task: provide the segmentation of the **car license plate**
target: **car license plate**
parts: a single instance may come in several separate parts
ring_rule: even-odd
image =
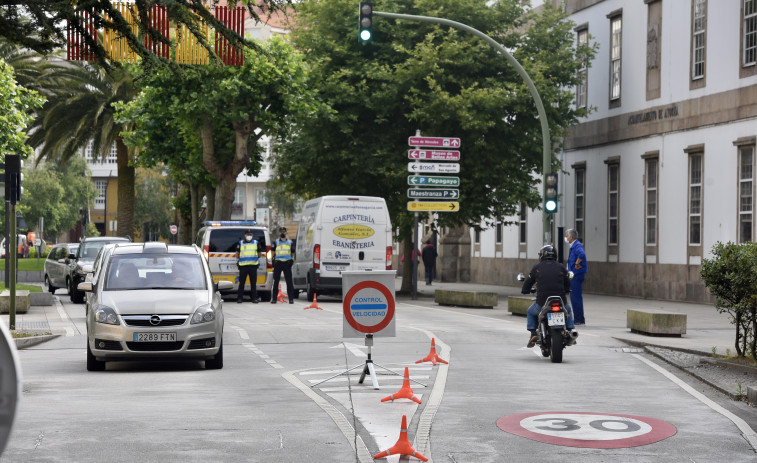
[[[226,271],[235,272],[239,271],[238,270],[238,268],[236,264],[227,264],[226,267]]]
[[[345,265],[327,265],[325,266],[327,271],[345,271],[347,268],[347,266]]]
[[[548,312],[548,325],[551,326],[561,325],[565,325],[565,317],[563,312],[553,312],[555,313],[550,312],[549,314]]]
[[[176,332],[164,332],[162,333],[134,333],[134,342],[172,342],[176,341]]]

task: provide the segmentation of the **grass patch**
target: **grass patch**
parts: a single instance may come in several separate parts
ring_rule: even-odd
[[[18,259],[18,271],[43,271],[45,259],[40,257],[38,264],[37,261],[37,257],[34,258]],[[0,259],[0,270],[5,270],[6,266],[5,259]]]
[[[23,284],[16,284],[16,290],[27,290],[31,293],[38,293],[43,292],[43,288],[39,286],[35,285]],[[4,281],[0,281],[0,291],[7,289],[4,283]]]
[[[45,335],[51,335],[52,333],[48,331],[49,332],[38,333],[40,332],[35,332],[17,331],[15,330],[10,332],[13,338],[25,338],[38,336]]]

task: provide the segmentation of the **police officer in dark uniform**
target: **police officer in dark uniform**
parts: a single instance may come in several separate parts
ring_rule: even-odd
[[[237,303],[243,303],[244,287],[248,278],[250,281],[251,291],[250,291],[253,304],[258,302],[257,293],[257,273],[259,265],[259,243],[253,239],[253,231],[249,229],[245,231],[243,240],[239,241],[237,248],[237,255],[239,275],[237,298]]]
[[[292,241],[286,238],[287,229],[284,227],[279,228],[280,236],[274,243],[274,274],[271,303],[276,304],[278,295],[280,278],[282,271],[284,274],[287,288],[289,304],[294,304],[294,298],[293,296],[295,292],[292,277],[293,256],[292,253]]]
[[[536,299],[527,312],[527,329],[531,333],[527,347],[533,347],[538,339],[536,332],[538,325],[538,316],[548,296],[559,296],[563,299],[568,315],[566,322],[566,329],[574,330],[574,319],[572,310],[566,299],[566,294],[570,292],[570,279],[567,269],[556,261],[556,252],[554,247],[546,244],[539,252],[539,262],[532,268],[524,282],[521,290],[522,294],[529,294],[533,285],[536,284]]]

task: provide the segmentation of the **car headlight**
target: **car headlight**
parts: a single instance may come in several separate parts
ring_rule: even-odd
[[[215,312],[211,305],[205,305],[198,308],[193,314],[191,318],[191,324],[197,324],[210,322],[215,320]]]
[[[99,306],[94,312],[94,317],[96,322],[105,324],[118,325],[120,324],[118,317],[114,309],[106,306]]]

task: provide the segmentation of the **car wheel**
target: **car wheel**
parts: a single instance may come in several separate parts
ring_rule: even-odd
[[[313,302],[315,294],[313,287],[312,287],[309,278],[306,285],[306,291],[307,301],[309,302]]]
[[[50,283],[50,280],[48,275],[46,274],[44,278],[45,282],[45,284],[47,287],[48,291],[52,294],[58,289]]]
[[[205,361],[205,369],[223,369],[223,346],[221,342],[218,353],[211,359]]]
[[[87,371],[105,371],[106,362],[97,360],[91,351],[88,339],[87,342]]]

